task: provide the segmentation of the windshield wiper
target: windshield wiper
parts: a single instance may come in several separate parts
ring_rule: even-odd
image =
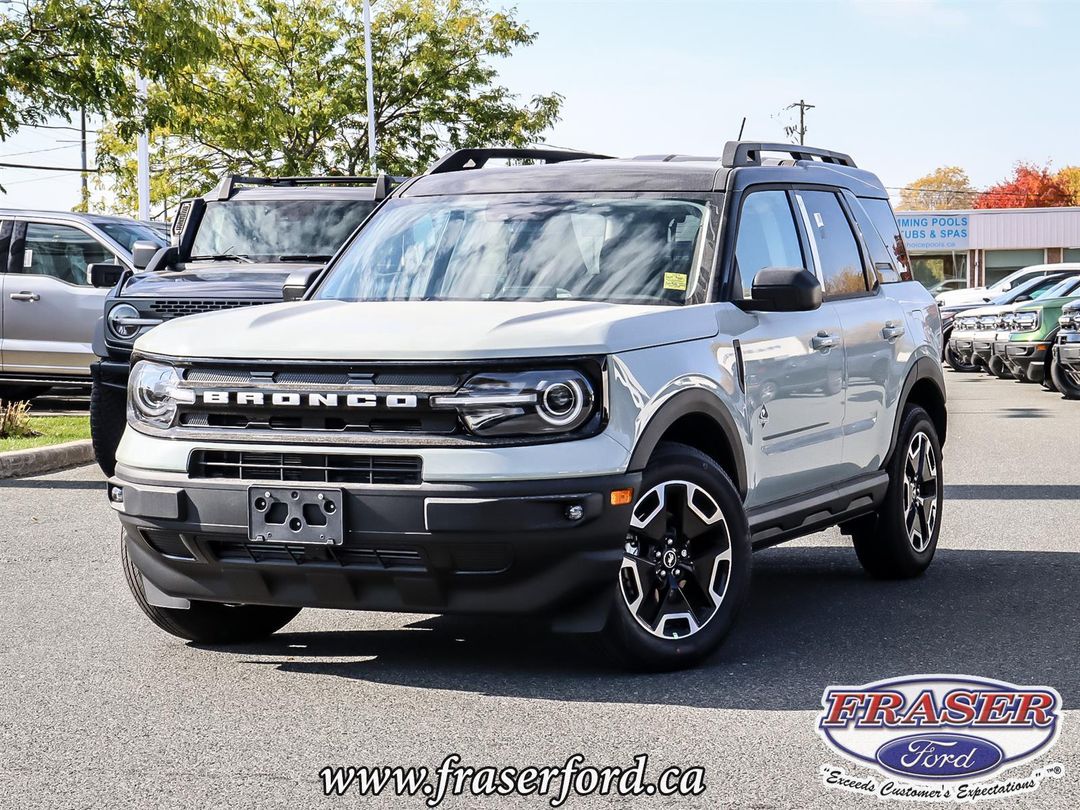
[[[313,262],[324,263],[330,260],[333,256],[329,255],[317,254],[289,254],[279,256],[278,259],[281,262]]]
[[[243,254],[221,253],[222,254],[191,256],[188,261],[234,261],[250,263],[253,261],[249,256]]]

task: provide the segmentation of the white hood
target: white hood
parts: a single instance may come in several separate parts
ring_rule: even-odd
[[[617,353],[645,347],[711,337],[719,331],[712,306],[667,307],[563,301],[527,302],[361,302],[313,301],[240,308],[179,318],[157,326],[136,342],[135,351],[184,358],[315,360],[440,360]]]
[[[940,306],[949,306],[985,302],[987,298],[993,297],[984,286],[977,288],[967,288],[959,290],[953,290],[940,293],[936,298]]]

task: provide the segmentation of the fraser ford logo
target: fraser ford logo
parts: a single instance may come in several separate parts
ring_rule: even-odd
[[[855,764],[869,767],[887,777],[883,780],[847,774],[841,767],[822,766],[822,777],[826,786],[892,798],[936,801],[971,801],[1030,792],[1039,788],[1043,778],[1061,776],[1062,766],[1053,764],[1008,781],[989,781],[1005,770],[1027,763],[1048,751],[1058,738],[1061,722],[1061,698],[1052,687],[1018,686],[1000,681],[956,675],[928,675],[891,679],[859,686],[830,686],[824,692],[816,729],[828,746]]]

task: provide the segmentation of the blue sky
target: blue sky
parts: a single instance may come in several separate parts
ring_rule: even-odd
[[[1076,31],[1080,30],[1080,3],[1041,1],[849,0],[732,2],[717,0],[517,0],[517,14],[539,35],[536,43],[499,64],[502,82],[523,97],[556,90],[566,97],[561,121],[547,137],[551,143],[625,155],[666,152],[719,154],[724,141],[737,135],[741,117],[747,115],[746,138],[785,141],[783,129],[793,116],[782,108],[802,97],[817,107],[808,113],[808,143],[850,152],[859,164],[877,172],[888,186],[898,187],[941,165],[961,165],[979,188],[1003,178],[1018,159],[1062,166],[1080,162],[1080,107],[1074,100],[1077,89]],[[43,172],[3,170],[0,206],[70,207],[77,199],[78,177],[50,177]],[[56,151],[10,157],[16,161],[77,165],[78,149],[59,141],[76,137],[71,131],[26,131],[0,145],[0,155],[57,147]]]

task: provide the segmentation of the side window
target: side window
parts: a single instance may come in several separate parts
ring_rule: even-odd
[[[894,278],[883,278],[882,272],[878,272],[878,283],[912,280],[910,261],[892,209],[888,201],[881,199],[864,199],[860,198],[859,202],[872,221],[877,232],[888,251],[898,275]],[[875,256],[874,261],[876,266],[878,261]],[[871,240],[867,237],[869,246]],[[871,250],[873,256],[873,246]]]
[[[873,273],[871,277],[874,284],[888,283],[900,281],[900,277],[892,250],[887,246],[863,205],[863,201],[845,192],[845,198],[854,217],[859,231],[870,255]]]
[[[90,236],[75,227],[42,223],[27,223],[22,269],[23,273],[48,276],[76,285],[88,285],[87,268],[89,264],[97,262],[114,262],[114,256],[110,251]]]
[[[768,267],[806,267],[787,192],[780,190],[764,190],[752,192],[744,198],[739,219],[735,250],[737,272],[741,281],[741,296],[746,299],[751,298],[753,277],[761,270]]]
[[[862,255],[848,219],[835,193],[826,191],[797,191],[796,195],[805,220],[822,277],[824,297],[840,297],[868,292],[868,287],[864,270]]]

